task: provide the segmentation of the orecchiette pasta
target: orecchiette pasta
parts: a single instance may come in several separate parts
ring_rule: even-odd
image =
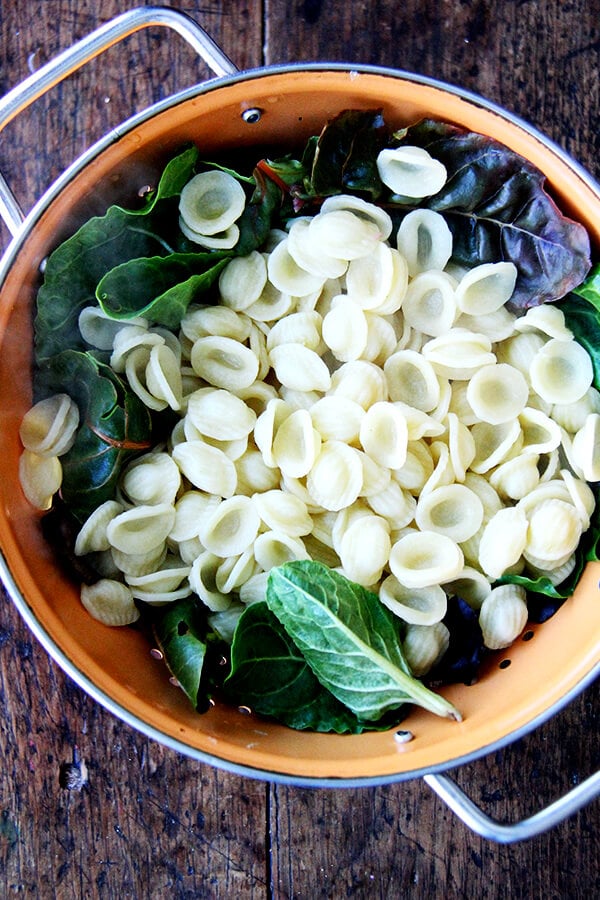
[[[355,196],[326,197],[316,215],[293,218],[285,229],[271,231],[262,249],[231,258],[218,278],[219,303],[188,306],[176,334],[140,317],[125,323],[111,320],[99,307],[86,307],[78,321],[83,341],[105,353],[144,404],[177,420],[163,443],[123,468],[114,500],[103,504],[82,524],[74,552],[97,557],[99,584],[82,590],[82,601],[94,616],[110,625],[134,622],[141,604],[165,604],[194,592],[208,609],[213,627],[229,641],[244,606],[264,598],[269,569],[293,559],[319,560],[379,595],[381,602],[403,621],[403,649],[414,674],[425,675],[443,655],[450,639],[444,620],[449,597],[459,596],[477,612],[487,648],[507,647],[526,625],[527,605],[524,588],[494,582],[509,574],[542,575],[558,586],[574,569],[576,547],[594,512],[595,498],[586,481],[600,481],[600,401],[588,353],[575,340],[560,310],[548,304],[520,313],[506,309],[518,276],[514,264],[505,261],[468,268],[452,263],[452,234],[442,214],[426,208],[409,211],[397,226],[385,209]],[[65,394],[36,404],[22,422],[21,479],[27,498],[46,509],[62,483],[61,455],[68,452],[77,433],[79,410]],[[238,182],[225,172],[213,171],[194,178],[181,195],[181,224],[187,238],[205,246],[233,246],[246,195]],[[376,161],[381,179],[401,198],[432,196],[446,183],[446,168],[419,147],[384,150]]]

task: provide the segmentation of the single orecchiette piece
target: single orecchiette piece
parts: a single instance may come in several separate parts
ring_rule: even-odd
[[[440,584],[456,578],[463,569],[464,559],[461,549],[455,541],[445,535],[429,531],[420,531],[405,535],[391,547],[389,567],[400,583],[409,588],[417,588]]]
[[[585,480],[595,482],[600,481],[600,413],[590,413],[582,426],[573,437],[572,448],[573,459],[580,470]]]
[[[496,356],[491,350],[491,341],[484,335],[471,332],[466,329],[454,327],[445,334],[433,338],[423,346],[423,353],[425,357],[432,365],[437,373],[446,377],[461,380],[470,378],[482,366],[496,363]]]
[[[344,362],[358,359],[363,353],[366,347],[368,335],[368,325],[364,310],[356,301],[345,295],[335,298],[329,311],[323,318],[322,331],[323,340],[337,360]]]
[[[513,294],[517,276],[517,269],[513,262],[500,262],[496,263],[486,263],[476,266],[468,271],[460,281],[456,289],[456,302],[462,313],[478,315],[492,313],[504,306]]]
[[[181,190],[179,209],[180,215],[188,230],[199,235],[216,235],[227,230],[241,215],[245,206],[245,193],[240,183],[230,174],[220,170],[216,170],[197,174]]]
[[[431,531],[446,535],[458,543],[468,540],[479,530],[483,520],[483,506],[478,496],[463,484],[451,484],[438,487],[422,495],[417,502],[415,520],[421,531]]]
[[[369,505],[374,512],[383,517],[390,523],[390,527],[396,530],[410,524],[414,518],[416,506],[416,500],[407,490],[403,490],[396,481],[392,480],[387,486],[376,493],[370,493],[366,498]]]
[[[386,243],[378,242],[369,256],[360,258],[350,261],[346,274],[346,287],[348,296],[364,309],[378,309],[385,301],[391,291],[394,277],[394,262],[391,248]]]
[[[189,582],[193,591],[210,610],[215,611],[225,610],[232,604],[232,596],[221,592],[218,588],[216,582],[217,575],[222,559],[209,551],[204,551],[193,561],[189,575]]]
[[[320,289],[325,281],[325,276],[313,274],[300,266],[291,254],[288,237],[277,245],[269,255],[267,262],[267,271],[269,281],[276,289],[284,294],[295,296],[304,296]]]
[[[237,477],[235,465],[226,455],[223,451],[200,440],[193,440],[181,443],[174,447],[172,453],[173,458],[181,471],[195,487],[210,494],[214,494],[224,498],[232,497],[235,492],[237,483]]]
[[[282,422],[274,437],[272,448],[273,460],[280,470],[286,475],[293,478],[301,478],[307,475],[313,466],[321,448],[321,436],[314,428],[310,414],[305,408],[295,411]]]
[[[202,544],[208,551],[222,558],[240,555],[255,541],[261,521],[256,507],[251,498],[244,496],[235,496],[222,501],[210,514],[204,516],[199,526],[199,537]]]
[[[499,363],[497,364],[484,366],[475,372],[469,382],[466,395],[468,401],[475,414],[480,420],[493,424],[499,424],[515,419],[525,408],[529,395],[529,387],[525,378],[519,370],[507,364]]]
[[[164,541],[150,549],[132,553],[122,551],[114,546],[111,546],[110,554],[114,563],[119,571],[123,574],[137,576],[150,573],[160,566],[166,557],[167,553],[167,543]]]
[[[323,397],[310,407],[310,413],[313,425],[324,440],[339,440],[349,444],[355,443],[358,439],[361,423],[366,411],[359,404],[345,397],[335,395]]]
[[[527,622],[528,614],[526,602],[526,593],[523,587],[512,584],[495,587],[484,600],[480,610],[479,622],[483,635],[484,645],[493,650],[500,649],[510,646],[522,631]]]
[[[390,237],[393,226],[392,219],[384,208],[356,196],[345,194],[337,194],[326,198],[321,205],[321,213],[344,210],[353,212],[360,218],[371,222],[377,226],[380,241],[385,241]]]
[[[145,372],[147,391],[160,401],[164,401],[171,409],[178,411],[181,407],[183,396],[182,380],[180,362],[173,350],[165,344],[152,346]]]
[[[169,540],[179,543],[198,537],[200,526],[203,518],[211,513],[220,503],[220,497],[195,490],[188,490],[180,496],[175,505],[175,520],[168,536]]]
[[[573,337],[573,332],[566,326],[564,312],[552,303],[543,303],[527,310],[526,314],[515,321],[515,331],[522,332],[534,330],[550,337],[570,341]]]
[[[408,213],[401,221],[397,234],[397,247],[407,261],[409,275],[413,277],[421,272],[429,270],[444,270],[451,256],[453,240],[451,232],[444,217],[436,211],[427,209],[416,209]]]
[[[225,306],[199,306],[191,305],[181,320],[181,332],[192,344],[202,337],[225,337],[242,343],[249,338],[251,327],[251,321],[248,317]]]
[[[310,238],[313,243],[321,248],[324,253],[335,258],[349,261],[363,257],[368,256],[382,239],[379,224],[348,209],[329,209],[320,213],[311,220],[309,227]]]
[[[562,437],[560,428],[553,418],[539,410],[529,406],[524,408],[518,417],[523,437],[523,453],[534,454],[549,453],[560,446]]]
[[[408,440],[408,429],[406,420],[401,410],[394,404],[387,401],[381,401],[372,405],[366,412],[361,422],[359,435],[360,443],[365,451],[375,462],[392,469],[401,468],[406,459]]]
[[[244,401],[231,392],[221,389],[200,389],[188,397],[186,417],[190,419],[199,433],[208,437],[221,441],[233,441],[245,438],[253,431],[257,419],[256,414]]]
[[[432,365],[415,350],[405,349],[392,354],[385,362],[383,367],[391,401],[401,402],[425,412],[431,412],[437,405],[440,399],[440,383]]]
[[[121,478],[120,486],[123,493],[128,500],[135,505],[154,504],[173,504],[181,484],[181,474],[177,465],[168,453],[155,451],[138,458],[128,465]]]
[[[79,422],[79,408],[68,395],[61,393],[37,402],[24,415],[19,430],[19,435],[24,448],[40,456],[59,456],[67,452],[74,443]]]
[[[445,167],[440,161],[433,158],[425,149],[411,146],[403,146],[393,149],[388,148],[379,152],[377,159],[377,166],[380,178],[394,193],[402,197],[421,198],[434,195],[444,186],[447,178],[447,172]]]
[[[349,579],[366,587],[376,584],[381,577],[384,568],[387,564],[391,547],[389,523],[382,517],[375,515],[367,515],[351,523],[342,535],[339,547],[340,560],[346,575]]]
[[[305,536],[311,532],[313,524],[305,503],[299,498],[287,492],[280,490],[272,490],[255,494],[253,501],[261,519],[272,531],[280,531],[295,537]]]
[[[269,571],[262,571],[254,574],[240,587],[239,594],[239,599],[244,605],[248,605],[254,602],[265,600],[267,588],[267,583],[269,575]]]
[[[448,595],[462,598],[472,609],[479,610],[484,600],[490,592],[492,588],[489,580],[479,569],[469,566],[465,566],[458,577],[444,584],[444,588]]]
[[[574,340],[568,341],[552,338],[543,345],[532,359],[530,368],[531,382],[533,388],[546,402],[563,404],[577,401],[583,397],[592,384],[593,376],[592,362],[586,350]]]
[[[258,563],[264,571],[268,571],[272,568],[294,560],[308,559],[308,554],[301,538],[292,536],[280,531],[267,531],[258,535],[254,544],[254,555]]]
[[[314,502],[326,510],[338,511],[352,504],[360,494],[363,478],[363,468],[359,457],[354,449],[339,441],[327,441],[322,444],[321,450],[308,474],[307,481],[307,489]]]
[[[219,292],[221,301],[225,306],[235,310],[244,310],[259,299],[267,281],[267,270],[265,258],[261,253],[255,250],[248,255],[232,259],[223,270],[219,278]]]
[[[498,424],[491,424],[483,422],[477,423],[472,426],[471,433],[475,443],[476,454],[471,464],[471,470],[477,474],[484,474],[504,460],[518,440],[522,438],[521,428],[518,419]]]
[[[110,546],[126,554],[137,554],[150,551],[162,545],[166,539],[174,524],[175,518],[175,508],[169,504],[163,504],[145,505],[132,508],[117,515],[108,523],[106,532]]]
[[[19,463],[19,481],[26,498],[36,508],[42,510],[50,509],[54,495],[59,489],[62,483],[62,466],[57,456],[41,456],[25,448],[20,456]]]
[[[97,507],[86,520],[77,535],[74,548],[75,555],[82,556],[89,553],[109,550],[110,544],[107,535],[107,524],[125,509],[121,504],[113,500],[109,500]]]
[[[131,590],[126,584],[110,579],[103,579],[92,585],[83,585],[80,593],[82,605],[93,618],[108,626],[122,626],[131,624],[139,619],[140,614],[134,602]]]
[[[254,430],[254,439],[263,456],[266,465],[272,467],[277,465],[273,456],[273,442],[280,425],[295,411],[285,401],[279,398],[269,400],[265,409],[258,418]]]
[[[299,344],[318,352],[321,345],[322,317],[318,312],[312,310],[292,313],[280,319],[270,327],[266,340],[267,351],[271,351],[275,347],[282,344]]]
[[[320,246],[313,240],[313,233],[310,229],[310,218],[300,218],[293,221],[289,229],[288,238],[288,252],[297,265],[306,272],[321,279],[335,279],[344,275],[348,266],[347,260],[336,258],[324,252]]]
[[[109,351],[113,349],[113,342],[118,331],[125,327],[123,321],[112,318],[100,306],[86,306],[81,311],[78,318],[78,325],[80,333],[85,342],[98,349]],[[128,326],[139,326],[144,329],[148,329],[148,321],[141,317],[126,320]]]
[[[574,553],[582,534],[581,519],[574,505],[561,499],[556,498],[542,501],[528,514],[528,523],[527,542],[523,552],[526,559],[530,558],[537,566],[546,564],[549,569]]]
[[[448,648],[450,639],[450,633],[448,629],[441,621],[431,626],[426,626],[418,624],[407,624],[402,646],[406,660],[414,677],[421,677],[427,674],[443,656]]]
[[[327,391],[331,383],[330,373],[325,363],[317,353],[301,344],[293,343],[277,345],[270,351],[269,358],[279,381],[285,386],[295,390],[306,391]]]
[[[254,556],[253,547],[251,546],[242,553],[223,560],[217,569],[215,580],[217,588],[220,592],[226,595],[238,590],[256,571],[258,567]]]
[[[439,584],[434,583],[430,585],[419,587],[408,587],[392,574],[382,581],[380,591],[380,600],[388,609],[408,623],[429,626],[441,621],[446,614],[447,606],[447,596]]]
[[[191,362],[194,372],[211,385],[233,391],[246,388],[253,384],[257,377],[259,366],[258,359],[251,349],[240,342],[231,338],[216,336],[209,336],[200,338],[194,342],[191,353]]]
[[[344,363],[331,375],[331,384],[328,394],[345,397],[354,401],[366,410],[375,402],[388,399],[388,389],[384,373],[377,365],[361,360]]]
[[[502,463],[490,473],[490,483],[498,492],[500,496],[514,500],[520,500],[534,489],[540,481],[540,475],[538,467],[539,455],[530,453],[522,453],[517,456]]]
[[[410,326],[425,335],[435,337],[446,334],[452,327],[458,314],[455,295],[455,281],[446,272],[435,270],[427,270],[416,275],[409,284],[402,306],[403,315]]]
[[[526,546],[528,537],[528,520],[521,507],[506,507],[497,511],[488,522],[483,531],[479,546],[479,563],[484,573],[493,579],[497,579],[518,562]]]

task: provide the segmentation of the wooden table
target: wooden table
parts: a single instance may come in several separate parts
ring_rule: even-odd
[[[179,756],[123,725],[75,686],[36,643],[4,596],[0,622],[0,893],[3,897],[80,898],[340,898],[344,897],[489,898],[580,898],[600,895],[599,849],[600,804],[595,803],[551,832],[528,842],[503,847],[471,834],[419,780],[384,787],[344,790],[296,789],[233,776]],[[419,72],[466,86],[530,120],[600,177],[600,140],[600,3],[596,0],[547,1],[481,0],[344,0],[226,0],[170,4],[195,16],[241,69],[285,61],[332,60],[379,64]],[[0,166],[27,208],[46,184],[95,139],[137,109],[206,77],[206,70],[177,36],[155,30],[130,38],[51,93],[4,132],[0,146]],[[493,817],[510,820],[528,815],[594,771],[598,764],[598,687],[596,683],[550,722],[523,740],[459,771],[456,778]],[[2,94],[62,49],[123,9],[136,5],[132,0],[104,0],[100,3],[71,0],[0,0],[0,90]],[[82,790],[65,790],[59,783],[60,764],[71,759],[74,745],[80,746],[90,778]]]

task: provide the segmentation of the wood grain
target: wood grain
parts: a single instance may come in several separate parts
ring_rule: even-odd
[[[593,804],[552,832],[525,843],[502,848],[472,835],[419,780],[369,789],[317,790],[272,785],[224,773],[181,757],[123,725],[75,686],[39,647],[3,593],[0,620],[0,754],[0,895],[48,898],[286,898],[399,897],[564,899],[600,895],[599,852],[600,803]],[[465,86],[534,122],[599,177],[599,124],[600,4],[595,0],[530,2],[475,0],[345,0],[230,0],[226,3],[202,2],[172,3],[199,20],[241,69],[284,61],[337,60],[378,64],[417,72]],[[154,31],[130,38],[41,100],[2,134],[0,165],[27,209],[54,177],[94,140],[137,109],[209,75],[179,38]],[[533,734],[456,772],[456,779],[491,815],[506,821],[529,815],[598,767],[598,685],[594,685]],[[0,0],[0,89],[3,93],[56,53],[133,2],[62,0]],[[59,783],[60,765],[71,760],[77,745],[89,772],[82,790],[64,790]]]

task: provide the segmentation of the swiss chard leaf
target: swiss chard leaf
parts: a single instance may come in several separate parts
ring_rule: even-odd
[[[143,316],[154,322],[173,328],[177,327],[191,302],[211,287],[230,258],[231,253],[173,253],[167,256],[157,256],[133,259],[112,268],[99,282],[96,293],[100,305],[107,314],[116,319],[126,319]]]
[[[365,195],[373,201],[382,194],[383,186],[378,173],[376,162],[379,151],[385,146],[388,132],[380,109],[372,110],[351,110],[344,111],[327,123],[316,141],[308,142],[302,161],[310,167],[305,178],[304,189],[308,196],[324,197],[350,191]]]
[[[584,282],[573,289],[573,293],[588,301],[596,310],[600,315],[600,264],[597,263],[591,270]]]
[[[358,734],[376,728],[389,728],[394,722],[377,725],[361,721],[320,684],[301,653],[265,601],[258,601],[247,607],[238,622],[231,650],[231,671],[224,683],[224,696],[232,703],[249,705],[257,714],[274,718],[290,727],[300,730],[309,729],[314,731]]]
[[[587,287],[583,286],[560,302],[560,307],[565,316],[566,323],[573,333],[576,339],[587,351],[591,359],[594,375],[594,385],[600,389],[600,295],[595,293],[591,285],[586,282]]]
[[[126,210],[116,205],[109,208],[105,215],[91,218],[71,237],[59,245],[49,256],[44,273],[44,280],[38,293],[35,327],[35,351],[38,362],[66,349],[86,349],[78,328],[78,315],[84,307],[96,303],[95,292],[98,283],[109,270],[131,259],[171,252],[164,239],[176,231],[178,216],[178,195],[193,173],[198,154],[197,148],[190,148],[170,161],[163,172],[156,190],[149,194],[144,205],[139,210]]]
[[[423,204],[444,214],[453,235],[453,259],[469,267],[480,263],[512,260],[518,268],[517,282],[510,304],[513,308],[524,308],[563,297],[584,279],[590,267],[589,237],[584,227],[563,215],[545,189],[545,177],[537,168],[502,144],[484,135],[469,132],[449,124],[430,120],[423,120],[399,134],[399,142],[422,147],[446,166],[448,177],[444,188]]]
[[[374,721],[405,703],[417,704],[439,715],[460,719],[458,711],[442,697],[432,692],[412,676],[402,653],[396,621],[375,595],[322,564],[311,561],[297,561],[274,568],[269,575],[266,602],[299,649],[318,679],[336,698],[363,720]]]
[[[190,597],[169,605],[155,617],[153,624],[154,635],[168,667],[195,708],[200,700],[202,675],[207,649],[203,626],[198,613],[197,601]]]
[[[97,360],[90,353],[68,350],[44,362],[40,369],[40,380],[46,396],[67,391],[79,407],[80,423],[73,446],[61,459],[63,474],[60,496],[75,516],[82,521],[101,503],[113,497],[122,465],[135,454],[152,447],[152,421],[148,410],[139,398],[127,388],[110,368]]]

